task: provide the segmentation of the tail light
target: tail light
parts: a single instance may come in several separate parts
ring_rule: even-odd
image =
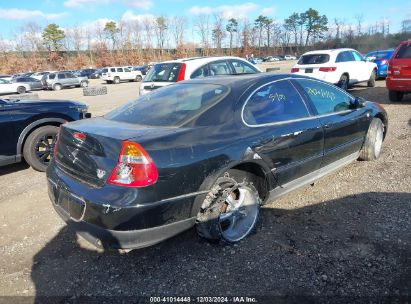
[[[326,72],[331,72],[336,71],[337,67],[321,67],[320,66],[319,71]]]
[[[114,185],[130,187],[145,187],[154,184],[158,178],[158,171],[153,161],[146,151],[138,144],[130,141],[124,141],[122,145],[118,161],[116,166],[113,170],[107,182]]]
[[[299,68],[292,68],[291,71],[291,73],[294,73],[299,72]]]
[[[107,77],[111,77],[111,73],[109,73],[108,72]]]
[[[184,80],[185,78],[186,64],[184,63],[182,63],[180,69],[177,80],[177,82],[180,81]]]
[[[61,127],[61,125],[58,130],[58,132],[56,136],[56,139],[54,144],[53,157],[57,156],[58,152],[58,144],[60,139]]]
[[[380,64],[383,65],[387,65],[388,63],[388,61],[384,59],[382,60],[381,60]]]

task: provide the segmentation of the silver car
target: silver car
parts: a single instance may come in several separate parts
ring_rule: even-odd
[[[54,73],[51,73],[43,77],[42,81],[45,88],[55,90],[61,90],[62,88],[75,86],[76,87],[87,87],[88,85],[88,81],[87,77],[78,77],[73,74],[74,73],[68,72],[58,72]]]

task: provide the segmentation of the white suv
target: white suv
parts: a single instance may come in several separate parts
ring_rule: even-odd
[[[206,57],[186,58],[154,64],[152,67],[147,73],[140,85],[140,95],[146,94],[158,88],[172,84],[179,81],[190,79],[206,77],[218,75],[234,75],[243,74],[260,73],[261,70],[246,60],[238,57],[225,56],[223,57]]]
[[[298,62],[291,70],[292,73],[309,76],[335,84],[346,91],[353,84],[361,82],[367,82],[368,87],[374,87],[376,78],[377,66],[375,63],[367,61],[359,52],[353,49],[334,49],[330,50],[313,51],[305,53],[301,56]]]
[[[142,81],[143,77],[141,72],[139,71],[134,71],[127,67],[106,67],[102,69],[102,74],[101,79],[105,81],[109,84],[112,83],[117,84],[121,82],[122,81]]]

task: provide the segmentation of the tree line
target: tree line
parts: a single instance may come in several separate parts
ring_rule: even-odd
[[[256,56],[291,54],[298,55],[312,49],[351,47],[363,52],[396,46],[401,40],[405,40],[410,33],[404,26],[400,33],[390,33],[390,24],[387,19],[372,25],[364,26],[364,17],[360,14],[354,16],[355,23],[350,23],[343,19],[330,20],[312,7],[303,12],[295,12],[281,22],[273,17],[261,15],[254,20],[243,18],[224,18],[223,14],[197,15],[190,20],[184,16],[145,16],[141,18],[132,18],[93,24],[88,26],[79,26],[63,29],[57,24],[49,24],[43,28],[33,21],[22,27],[12,43],[0,39],[0,51],[1,73],[12,73],[30,70],[34,71],[50,69],[77,69],[87,67],[99,67],[111,65],[136,65],[176,58],[196,56],[230,55],[241,56],[252,54]],[[191,34],[188,28],[192,28]]]

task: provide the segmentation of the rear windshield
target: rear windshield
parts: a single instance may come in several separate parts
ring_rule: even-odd
[[[381,59],[379,58],[386,59],[390,59],[394,51],[384,51],[380,52],[370,53],[365,56],[366,58],[370,58]]]
[[[181,63],[163,63],[159,64],[155,64],[150,70],[147,74],[144,80],[144,82],[176,82],[180,71],[181,65]]]
[[[396,58],[411,58],[411,43],[407,43],[409,44],[405,44],[401,45],[395,57]]]
[[[320,64],[328,62],[330,60],[330,56],[327,54],[311,54],[309,55],[304,55],[299,59],[298,64],[304,65],[311,64]]]
[[[105,115],[105,118],[116,121],[134,124],[150,126],[180,126],[224,98],[230,89],[222,85],[206,84],[176,84],[156,90],[149,94],[140,97],[136,100],[128,103],[121,107],[112,111]]]

